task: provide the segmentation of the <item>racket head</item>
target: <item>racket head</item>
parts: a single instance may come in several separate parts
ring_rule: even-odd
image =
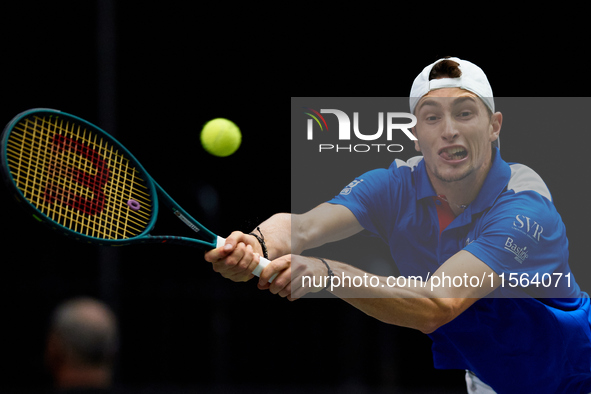
[[[76,116],[51,109],[31,109],[16,116],[5,127],[0,142],[0,167],[4,179],[16,200],[38,220],[61,232],[78,240],[107,245],[123,245],[142,240],[154,226],[158,212],[157,193],[152,179],[133,155],[119,142],[100,128]]]

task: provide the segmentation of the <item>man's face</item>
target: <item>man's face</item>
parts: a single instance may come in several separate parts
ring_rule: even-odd
[[[413,129],[418,140],[415,143],[416,150],[422,152],[430,178],[445,182],[453,182],[463,180],[475,180],[486,176],[491,162],[491,143],[498,137],[502,121],[502,115],[497,112],[491,117],[484,104],[474,93],[458,88],[445,88],[432,91],[420,99],[416,108],[417,126]]]

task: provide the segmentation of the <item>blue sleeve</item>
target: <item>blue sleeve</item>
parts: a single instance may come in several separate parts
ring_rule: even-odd
[[[555,285],[558,278],[554,273],[566,275],[571,272],[568,263],[568,243],[565,227],[560,216],[551,202],[535,192],[522,192],[501,197],[482,219],[482,224],[476,237],[465,249],[485,263],[499,275],[504,274],[506,284],[511,274],[519,279],[523,273],[528,280],[551,280],[551,286],[546,287],[539,285],[535,291],[536,295]],[[573,286],[561,295],[567,296],[576,290]],[[563,277],[561,284],[567,285],[567,281]]]
[[[377,169],[368,172],[356,178],[341,190],[342,191],[327,203],[342,205],[348,208],[355,216],[361,225],[367,230],[383,239],[387,239],[387,225],[385,222],[385,218],[393,221],[391,205],[387,203],[392,192],[392,190],[396,190],[396,186],[392,184],[393,180],[392,175],[392,170],[381,169]]]

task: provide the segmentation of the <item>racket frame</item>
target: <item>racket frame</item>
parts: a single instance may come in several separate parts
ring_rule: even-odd
[[[53,109],[45,108],[35,108],[23,112],[14,117],[5,127],[0,142],[0,160],[2,177],[20,206],[26,208],[35,219],[60,232],[64,235],[77,240],[100,245],[121,246],[140,243],[167,243],[188,245],[211,249],[223,244],[223,240],[196,220],[181,207],[157,184],[131,152],[121,143],[108,133],[97,126],[74,115]],[[111,239],[95,237],[77,232],[62,225],[53,220],[29,201],[18,186],[9,168],[7,153],[8,140],[12,130],[23,118],[34,115],[63,117],[71,119],[76,122],[87,127],[90,131],[98,134],[121,151],[144,180],[152,201],[152,213],[149,221],[144,230],[138,235],[124,239]],[[148,233],[154,228],[159,212],[158,196],[162,197],[162,203],[176,216],[190,228],[200,234],[205,239],[195,239],[186,237],[167,235],[152,235]]]

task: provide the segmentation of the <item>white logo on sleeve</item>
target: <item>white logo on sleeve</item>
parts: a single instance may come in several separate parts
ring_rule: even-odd
[[[514,242],[514,240],[510,237],[508,237],[503,248],[511,252],[515,255],[515,260],[521,264],[529,257],[528,255],[527,246],[522,248],[518,247]]]
[[[359,179],[361,180],[355,180],[350,183],[344,188],[342,190],[340,193],[342,195],[347,195],[351,193],[352,188],[356,186],[360,183],[363,182],[363,179]]]
[[[516,219],[513,223],[513,228],[525,234],[536,242],[536,243],[540,241],[540,237],[543,232],[543,227],[534,220],[527,217],[523,215],[518,215],[514,218]]]

